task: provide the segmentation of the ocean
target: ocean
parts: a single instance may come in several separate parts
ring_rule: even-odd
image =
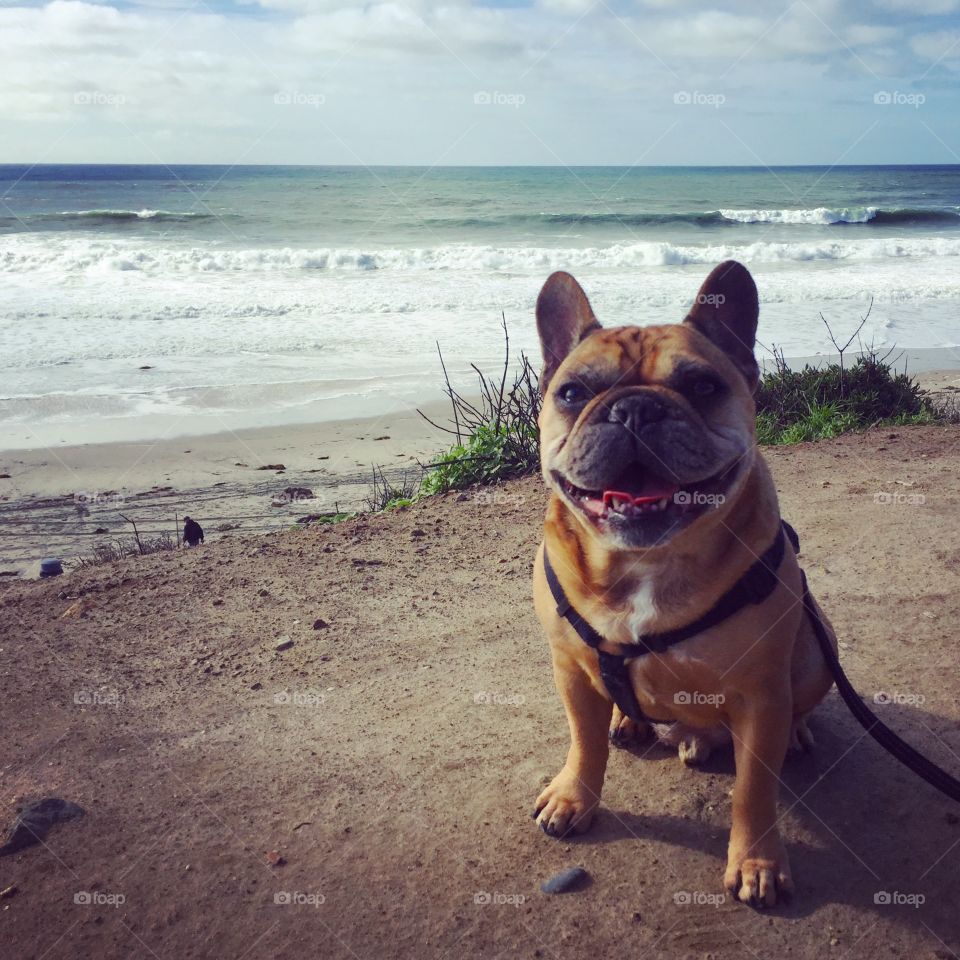
[[[191,434],[383,413],[442,398],[438,342],[456,382],[469,387],[469,362],[496,371],[502,355],[501,315],[507,319],[512,350],[538,355],[532,310],[539,287],[552,269],[568,269],[582,282],[605,325],[680,321],[711,265],[732,256],[754,271],[761,293],[760,355],[775,345],[789,357],[833,352],[821,314],[844,340],[874,302],[861,339],[878,347],[958,347],[960,340],[960,166],[793,168],[433,168],[0,165],[0,449]]]

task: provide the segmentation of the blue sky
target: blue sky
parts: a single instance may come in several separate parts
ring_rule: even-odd
[[[960,0],[802,0],[792,3],[684,0],[555,0],[427,3],[420,0],[362,3],[327,0],[154,0],[92,3],[73,0],[23,4],[0,0],[0,120],[3,124],[0,162],[416,163],[649,164],[960,163]]]

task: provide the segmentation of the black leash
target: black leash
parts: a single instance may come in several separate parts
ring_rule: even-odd
[[[599,649],[605,640],[574,608],[567,597],[550,562],[545,544],[543,554],[545,574],[559,615],[568,621],[584,642],[598,653],[601,677],[612,700],[625,715],[638,722],[648,721],[638,702],[626,665],[626,659],[654,653],[663,653],[670,647],[724,621],[750,603],[759,604],[772,593],[778,582],[777,571],[782,560],[786,537],[790,540],[795,552],[799,552],[799,539],[795,531],[786,521],[782,521],[773,543],[708,612],[688,625],[658,634],[642,634],[635,643],[617,645],[623,653],[611,654]],[[913,772],[952,799],[960,802],[960,782],[905,742],[876,716],[861,699],[845,674],[809,592],[805,573],[801,568],[802,602],[831,675],[843,700],[856,719],[879,744]]]
[[[846,705],[857,720],[880,745],[916,774],[952,799],[960,802],[960,782],[945,770],[935,764],[903,740],[871,711],[859,696],[847,677],[831,644],[825,628],[813,605],[807,585],[805,573],[801,570],[803,589],[803,605],[810,620],[825,660],[839,692]]]

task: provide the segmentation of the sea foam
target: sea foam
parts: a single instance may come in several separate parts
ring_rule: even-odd
[[[401,271],[548,271],[554,269],[593,268],[611,271],[622,268],[709,264],[732,258],[751,263],[781,263],[815,261],[858,261],[960,257],[960,237],[924,236],[901,238],[860,238],[848,240],[758,241],[749,244],[723,243],[690,245],[648,241],[584,247],[541,247],[456,244],[416,248],[352,249],[320,248],[316,249],[276,248],[219,249],[208,247],[171,248],[140,242],[61,240],[10,237],[0,242],[0,272],[68,275],[107,271],[140,272],[154,275],[194,273],[271,273]]]

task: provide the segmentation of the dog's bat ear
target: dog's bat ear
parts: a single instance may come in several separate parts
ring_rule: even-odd
[[[759,382],[759,370],[754,354],[754,350],[759,311],[758,292],[754,281],[748,269],[737,261],[728,260],[714,268],[701,286],[693,306],[684,321],[706,336],[727,354],[744,376],[752,393]]]
[[[538,297],[536,308],[537,327],[544,361],[540,381],[541,392],[546,392],[550,380],[562,362],[587,334],[600,328],[586,295],[576,280],[566,272],[558,271],[548,277]]]

